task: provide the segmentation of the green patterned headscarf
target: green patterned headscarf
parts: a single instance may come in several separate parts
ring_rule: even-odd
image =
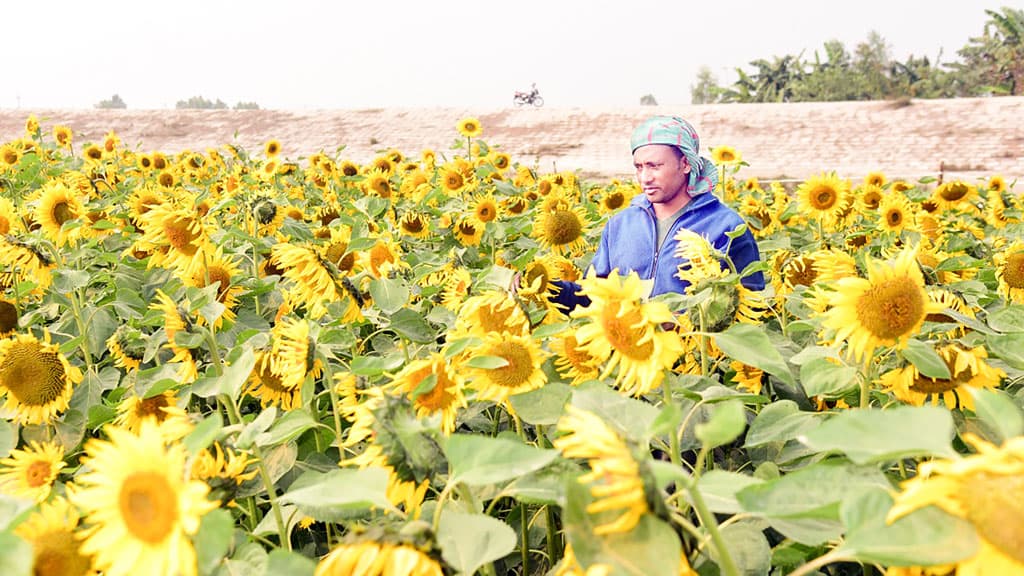
[[[634,129],[631,138],[631,151],[635,152],[637,148],[651,144],[662,144],[674,146],[681,150],[691,167],[688,177],[688,193],[693,196],[714,190],[718,180],[717,169],[710,159],[699,155],[699,136],[691,124],[680,117],[668,116],[655,116],[646,120]]]

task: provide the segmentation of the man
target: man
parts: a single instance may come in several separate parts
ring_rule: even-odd
[[[668,292],[683,293],[689,283],[675,276],[682,261],[675,253],[677,244],[675,235],[684,228],[702,235],[720,252],[728,254],[738,273],[760,258],[758,247],[749,229],[732,241],[726,234],[745,222],[741,216],[712,194],[717,181],[717,169],[709,159],[699,155],[699,137],[691,125],[680,117],[654,116],[636,127],[631,138],[634,167],[643,193],[635,197],[629,206],[610,218],[603,231],[600,243],[591,265],[598,276],[605,277],[616,268],[622,276],[634,271],[643,279],[653,279],[651,297]],[[559,280],[559,293],[551,300],[568,310],[589,303],[589,298],[578,294],[579,284]],[[764,289],[764,276],[760,271],[742,278],[744,287],[755,290]]]

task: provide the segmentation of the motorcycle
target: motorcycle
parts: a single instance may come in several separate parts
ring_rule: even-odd
[[[540,107],[544,105],[544,101],[543,99],[536,90],[529,92],[523,92],[517,91],[515,92],[513,102],[518,107],[529,105],[532,105],[536,107]]]

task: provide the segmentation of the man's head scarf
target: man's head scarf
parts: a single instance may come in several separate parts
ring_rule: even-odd
[[[691,124],[680,117],[668,116],[655,116],[646,120],[634,129],[631,138],[631,151],[635,152],[637,148],[651,144],[663,144],[677,147],[686,159],[691,168],[688,178],[688,193],[692,196],[712,191],[718,182],[717,169],[710,159],[699,155],[699,136]]]

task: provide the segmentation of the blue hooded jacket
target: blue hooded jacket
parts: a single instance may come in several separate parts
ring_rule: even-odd
[[[675,238],[678,231],[684,228],[705,236],[717,251],[727,252],[737,271],[741,272],[751,263],[760,260],[759,249],[750,229],[731,241],[726,234],[745,222],[741,216],[710,193],[702,193],[693,197],[671,227],[667,237],[660,248],[656,247],[656,217],[651,202],[643,195],[636,196],[628,207],[611,217],[604,228],[599,246],[591,263],[597,276],[606,277],[616,268],[621,276],[635,271],[641,279],[654,279],[651,296],[671,292],[683,294],[689,283],[676,277],[676,270],[684,260],[674,254],[678,243]],[[568,311],[579,305],[589,305],[590,299],[579,294],[580,284],[567,281],[555,281],[560,291],[550,300]],[[762,290],[765,283],[762,272],[757,272],[742,279],[742,284],[749,289]]]

